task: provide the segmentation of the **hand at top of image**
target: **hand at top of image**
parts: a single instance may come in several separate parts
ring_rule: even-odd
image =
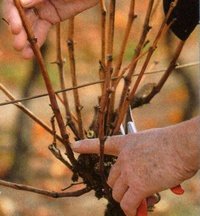
[[[21,4],[25,11],[26,16],[29,21],[38,43],[39,47],[41,47],[45,41],[49,30],[51,26],[55,24],[65,20],[76,15],[81,12],[97,4],[98,0],[21,0]],[[28,41],[27,40],[27,36],[22,24],[21,18],[15,5],[13,0],[3,0],[3,8],[4,18],[8,21],[11,31],[14,36],[13,43],[14,48],[22,53],[22,56],[27,59],[33,58],[33,52]]]

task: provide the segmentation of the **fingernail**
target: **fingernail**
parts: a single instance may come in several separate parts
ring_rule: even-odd
[[[32,0],[21,0],[21,4],[24,6],[27,6],[31,4],[32,2]]]

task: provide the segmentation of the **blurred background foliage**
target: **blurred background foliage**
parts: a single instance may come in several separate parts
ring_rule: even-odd
[[[13,105],[0,106],[0,178],[28,184],[57,191],[69,185],[71,173],[58,161],[54,158],[48,150],[48,145],[52,142],[52,138],[43,129],[28,118]],[[159,95],[154,98],[151,103],[142,107],[135,109],[133,113],[138,129],[142,130],[170,125],[189,119],[199,114],[199,65],[174,71]],[[16,191],[1,187],[0,202],[0,216],[57,216],[68,215],[73,216],[81,214],[87,216],[91,215],[102,216],[105,206],[105,200],[98,201],[91,193],[82,197],[56,200],[29,193]],[[18,98],[44,93],[45,89],[37,65],[34,61],[26,61],[12,48],[12,36],[9,32],[7,24],[1,20],[0,25],[0,82],[4,85]],[[100,15],[98,6],[77,16],[75,34],[75,49],[79,84],[98,80],[98,63],[100,56]],[[162,199],[152,215],[161,216],[200,216],[200,184],[199,173],[194,178],[184,183],[185,195],[179,198],[166,191],[161,193]],[[168,33],[162,40],[148,69],[153,70],[163,69],[167,66],[177,41],[174,35]],[[137,1],[136,12],[138,16],[133,27],[124,59],[124,66],[129,62],[142,29],[142,24],[148,0]],[[97,98],[100,92],[99,85],[85,88],[80,91],[84,117],[84,124],[87,129],[93,116],[93,108],[97,103]],[[56,60],[55,45],[55,27],[50,31],[48,39],[43,50],[47,67],[55,89],[59,89],[57,67],[51,63]],[[128,14],[129,1],[123,0],[117,2],[116,24],[114,54],[114,60],[116,59],[120,46]],[[198,27],[189,38],[179,59],[179,65],[199,61]],[[24,103],[45,122],[49,123],[52,112],[49,106],[48,98],[41,98]],[[67,35],[67,23],[62,23],[62,40],[63,56],[66,60],[66,75],[67,86],[71,87],[71,79],[69,78],[66,41]],[[156,33],[163,14],[161,0],[155,15],[155,19],[151,22],[153,27],[149,36],[150,42]],[[155,82],[160,78],[160,73],[146,76],[142,84],[150,82]],[[6,98],[0,91],[0,102],[4,102]],[[69,93],[70,102],[73,100]],[[72,110],[74,104],[71,102]]]

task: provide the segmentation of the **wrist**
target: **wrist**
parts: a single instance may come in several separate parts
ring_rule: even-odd
[[[171,136],[173,141],[175,150],[181,159],[183,163],[184,168],[188,170],[195,170],[193,171],[200,169],[200,117],[197,117],[192,119],[178,124],[174,126],[169,127],[173,135]]]

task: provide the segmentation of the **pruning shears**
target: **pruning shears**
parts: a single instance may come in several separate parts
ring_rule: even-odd
[[[126,130],[128,134],[133,133],[131,134],[137,133],[137,129],[135,125],[135,122],[132,115],[131,107],[129,107],[129,110],[127,114],[126,120],[127,124],[126,126]],[[148,212],[148,198],[147,198],[143,200],[137,210],[137,216],[147,216]],[[182,195],[184,193],[184,189],[180,186],[182,185],[178,185],[170,189],[174,194],[178,195]],[[126,134],[124,128],[122,124],[120,127],[121,134],[122,133],[124,135]]]

